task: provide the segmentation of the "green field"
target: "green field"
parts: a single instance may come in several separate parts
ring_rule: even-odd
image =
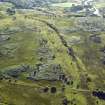
[[[66,3],[59,3],[53,4],[50,6],[59,7],[71,7],[73,3],[68,3],[70,2]]]
[[[95,4],[97,8],[101,8],[105,7],[105,2],[101,2],[103,3],[97,3]]]

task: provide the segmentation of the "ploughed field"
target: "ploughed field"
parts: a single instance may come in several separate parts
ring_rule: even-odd
[[[104,19],[100,19],[100,17],[93,17],[89,18],[85,17],[74,17],[68,18],[70,17],[63,16],[44,14],[40,11],[34,10],[35,11],[21,10],[16,10],[16,13],[13,15],[10,14],[10,12],[6,12],[6,7],[4,6],[0,11],[0,104],[3,105],[105,105],[105,75],[105,43],[104,41],[105,37],[105,33],[104,26],[105,28],[105,23]]]

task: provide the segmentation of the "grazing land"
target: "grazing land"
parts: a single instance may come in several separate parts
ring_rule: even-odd
[[[74,14],[69,13],[65,11],[65,7],[71,7],[71,3],[61,3],[55,4],[53,2],[50,8],[44,6],[43,8],[39,7],[35,8],[22,8],[25,7],[17,8],[17,6],[10,2],[10,3],[5,2],[0,4],[0,105],[105,105],[105,21],[104,17],[83,15],[82,13],[79,17],[76,11]],[[103,8],[98,6],[98,5],[102,4],[96,4],[98,8]]]

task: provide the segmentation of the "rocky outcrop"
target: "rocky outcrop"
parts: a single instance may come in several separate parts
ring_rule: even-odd
[[[10,36],[8,35],[0,35],[0,42],[2,42],[10,39]]]
[[[91,35],[90,38],[90,40],[96,43],[101,43],[101,37],[98,35]]]
[[[12,44],[5,45],[1,45],[0,50],[0,57],[11,57],[9,58],[14,57],[15,57],[15,54],[18,47],[17,48],[18,45],[14,43],[10,43]]]
[[[38,65],[35,71],[31,72],[28,78],[28,79],[37,80],[43,80],[54,81],[59,80],[60,75],[62,75],[63,74],[61,66],[58,64],[40,64],[42,65]]]
[[[31,69],[29,67],[28,65],[20,65],[20,66],[9,68],[5,70],[4,74],[7,76],[13,77],[16,78],[20,76],[22,74],[20,73],[26,72]]]
[[[97,17],[98,18],[92,17],[94,18],[88,17],[79,17],[81,18],[77,18],[76,23],[76,28],[81,31],[90,32],[100,32],[105,31],[105,20],[103,18]]]

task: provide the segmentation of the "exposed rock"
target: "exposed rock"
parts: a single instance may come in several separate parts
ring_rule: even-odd
[[[43,39],[45,38],[39,39],[39,42],[40,46],[47,46],[45,45],[49,42],[45,39]]]
[[[15,14],[15,10],[13,8],[9,8],[8,7],[7,12],[9,15],[14,15]]]
[[[44,47],[40,48],[38,50],[39,53],[48,53],[49,51],[49,49]]]
[[[92,17],[94,18],[88,17],[80,17],[82,18],[77,18],[76,23],[75,21],[76,27],[77,29],[78,27],[78,31],[79,30],[87,32],[98,32],[105,31],[105,20],[102,18],[97,17],[99,18]]]
[[[104,56],[101,60],[102,64],[105,65],[105,58]]]
[[[8,33],[12,33],[21,32],[22,31],[21,27],[17,27],[19,26],[15,27],[10,27],[5,31]]]
[[[96,43],[101,43],[101,37],[98,35],[91,35],[90,38],[90,40]]]
[[[59,80],[64,80],[65,79],[65,75],[63,74],[59,76]]]
[[[15,55],[15,53],[17,49],[17,44],[16,43],[12,43],[10,44],[2,45],[0,48],[0,57],[14,57]]]
[[[19,77],[21,73],[26,72],[31,69],[29,67],[28,65],[22,65],[20,66],[14,67],[6,70],[5,73],[7,75],[11,77],[15,77],[15,78]]]
[[[102,52],[105,53],[105,46],[99,50]]]
[[[10,39],[10,36],[8,35],[0,35],[0,42],[2,42]]]
[[[101,48],[100,47],[100,51],[102,55],[101,55],[100,59],[103,65],[105,65],[105,46]]]
[[[36,73],[35,71],[30,74],[29,77],[31,77],[35,80],[47,80],[52,81],[59,80],[59,76],[63,74],[61,66],[57,64],[42,64],[44,65],[39,65],[41,66],[37,67]],[[33,75],[34,74],[36,75]]]

